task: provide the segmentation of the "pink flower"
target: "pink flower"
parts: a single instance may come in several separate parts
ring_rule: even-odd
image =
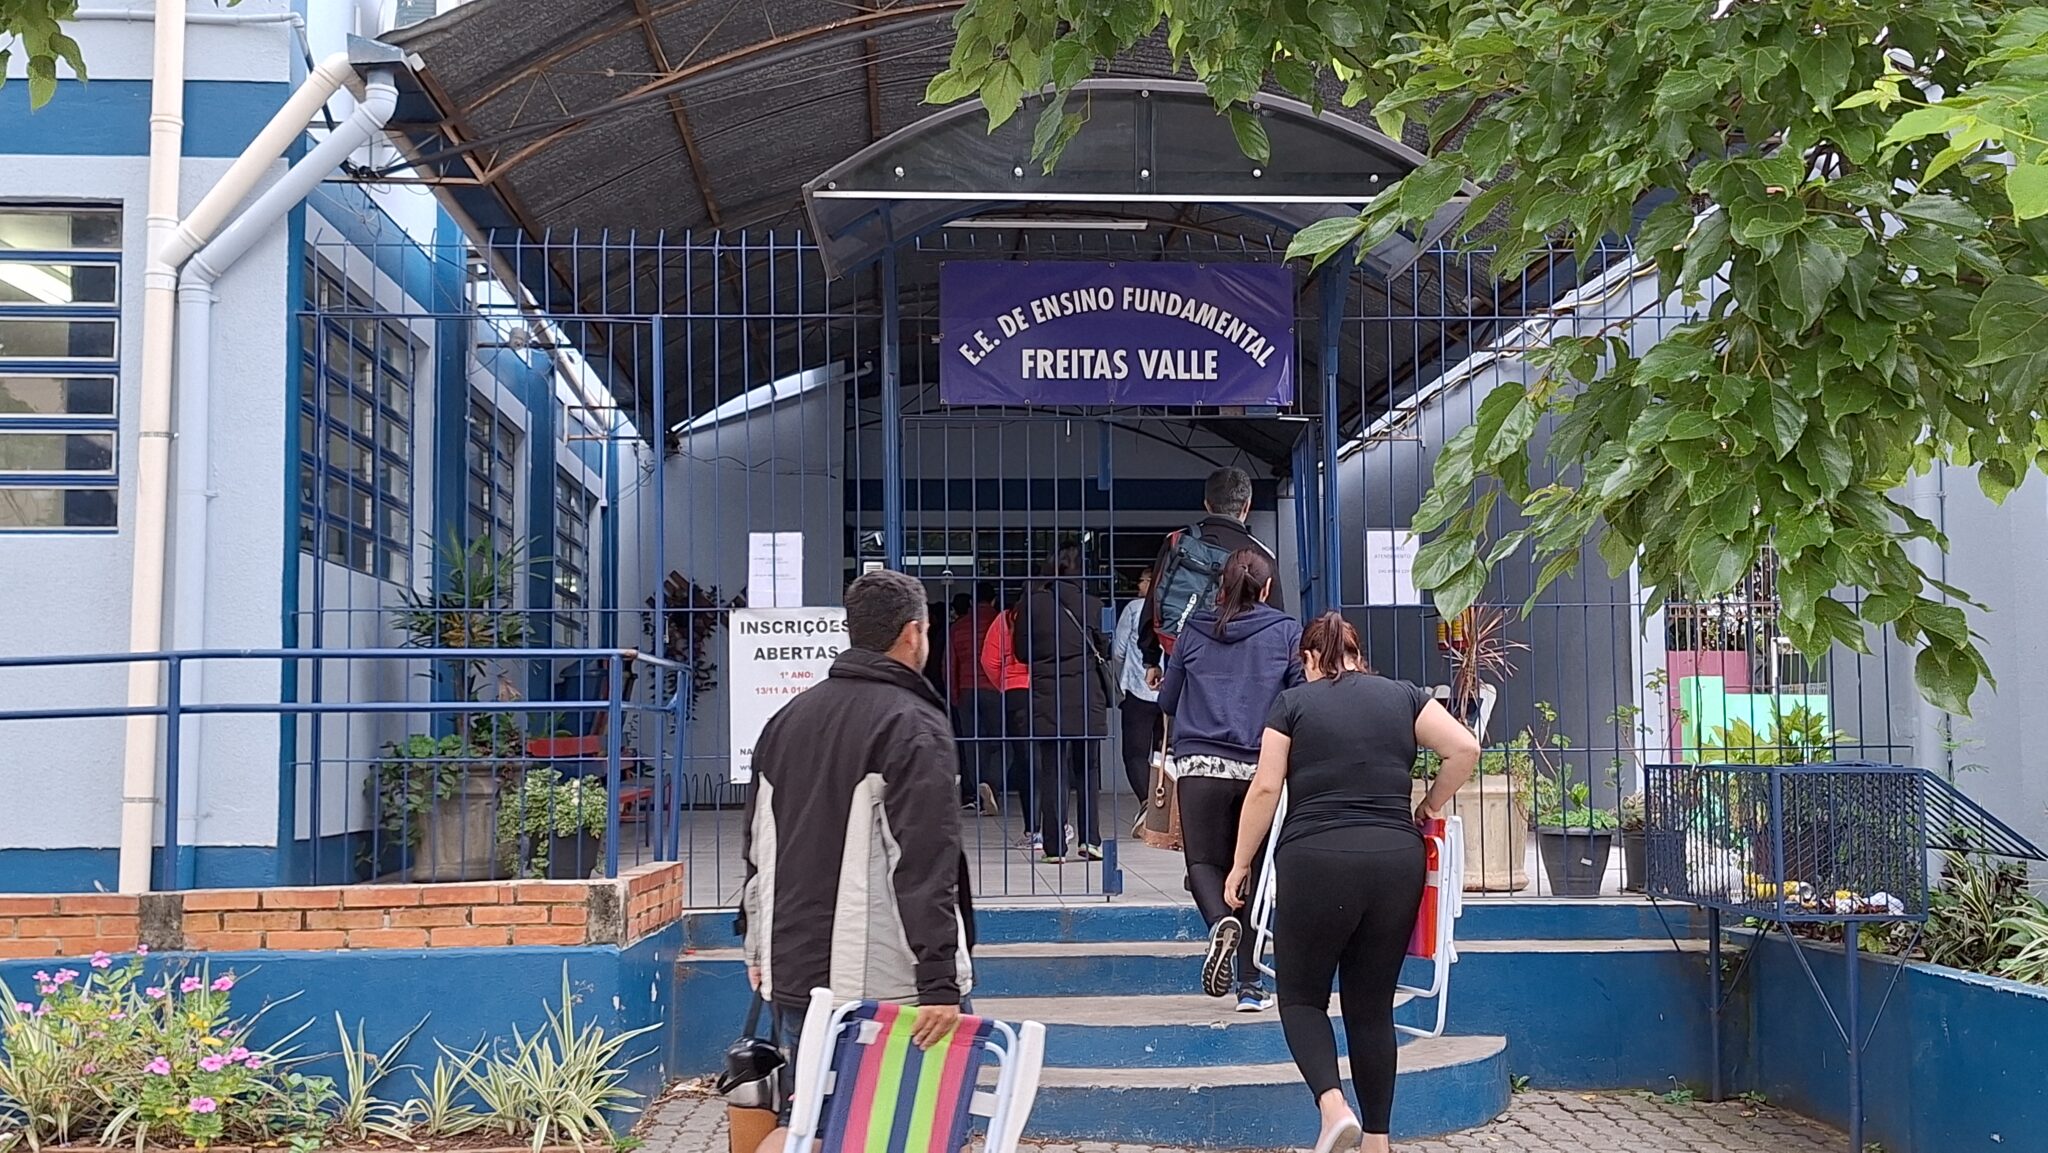
[[[136,953],[141,956],[145,956],[149,954],[151,948],[146,944],[139,944],[136,949]]]
[[[105,970],[113,964],[112,957],[104,951],[97,951],[92,956],[89,962],[92,968]]]
[[[193,976],[187,976],[180,982],[180,992],[186,994],[198,992],[205,987],[205,983],[201,978]]]
[[[51,1010],[49,1005],[46,1003],[39,1006],[36,1011],[35,1016],[40,1018],[48,1015]]]
[[[53,976],[54,983],[61,986],[73,983],[79,975],[78,971],[67,968],[62,968]]]
[[[201,1058],[198,1063],[201,1070],[209,1073],[218,1072],[231,1063],[227,1056],[218,1054],[211,1054]]]
[[[235,981],[234,977],[230,974],[221,976],[213,981],[211,987],[214,992],[228,992],[234,987]]]
[[[246,1060],[252,1056],[251,1052],[243,1046],[236,1046],[226,1055],[229,1062],[241,1062]]]
[[[218,1104],[212,1097],[193,1097],[188,1104],[188,1109],[194,1114],[209,1114],[215,1112]]]
[[[91,1075],[97,1072],[97,1067],[95,1063],[88,1062],[82,1066],[79,1071],[81,1075]]]
[[[120,1021],[125,1019],[126,1015],[122,1010],[115,1009],[109,1012],[109,1019],[115,1021]]]
[[[39,971],[32,974],[32,979],[40,984],[45,984],[49,983],[51,979],[47,971]]]
[[[38,987],[40,994],[46,997],[55,995],[59,990],[60,986],[53,984],[45,984]]]
[[[169,1076],[173,1069],[165,1056],[156,1056],[145,1067],[144,1071],[148,1074],[156,1076]]]
[[[17,1002],[15,1006],[18,1012],[25,1014],[33,1013],[35,1008],[33,1004],[24,1001],[22,1002]]]
[[[146,995],[153,1000],[162,1000],[166,995],[166,989],[162,987],[153,986],[146,989]]]
[[[252,1055],[246,1059],[243,1063],[246,1068],[252,1070],[258,1070],[262,1068],[264,1063],[260,1056]]]

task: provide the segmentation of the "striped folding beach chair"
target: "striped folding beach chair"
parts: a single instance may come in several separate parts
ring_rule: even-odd
[[[976,1117],[987,1119],[987,1153],[1014,1152],[1035,1098],[1043,1055],[1044,1025],[1029,1020],[1016,1027],[986,1018],[963,1016],[949,1040],[927,1052],[911,1042],[917,1008],[870,1002],[835,1003],[828,989],[813,990],[801,1037],[787,1153],[961,1153]],[[992,1087],[983,1087],[983,1072],[993,1064],[997,1074]]]
[[[1464,844],[1461,818],[1454,816],[1432,822],[1424,831],[1427,872],[1422,903],[1408,950],[1409,959],[1429,965],[1429,981],[1422,985],[1397,984],[1396,996],[1433,1002],[1433,1023],[1417,1027],[1396,1022],[1396,1031],[1415,1037],[1441,1037],[1447,1022],[1450,969],[1457,959],[1454,928],[1463,911]],[[1273,824],[1275,834],[1267,839],[1258,889],[1250,914],[1256,941],[1257,967],[1269,977],[1275,973],[1267,954],[1272,941],[1272,917],[1277,897],[1274,857],[1279,831],[1287,815],[1288,799],[1284,786]]]

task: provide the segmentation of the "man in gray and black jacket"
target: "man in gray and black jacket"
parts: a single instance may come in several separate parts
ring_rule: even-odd
[[[920,1006],[914,1038],[927,1047],[951,1031],[971,984],[969,899],[959,819],[957,753],[946,705],[922,675],[930,644],[925,592],[918,580],[886,569],[861,576],[845,593],[849,647],[835,661],[825,681],[794,698],[769,721],[754,751],[755,785],[747,806],[743,847],[748,872],[742,901],[749,976],[783,1021],[798,1028],[812,988],[827,987],[841,1000],[866,999]]]

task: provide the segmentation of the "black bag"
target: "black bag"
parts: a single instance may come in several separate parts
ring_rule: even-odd
[[[771,1012],[768,1036],[764,1038],[758,1034],[760,1015],[765,1002],[757,995],[749,1010],[742,1035],[732,1042],[725,1056],[725,1067],[715,1082],[715,1088],[731,1107],[779,1112],[784,1103],[782,1070],[787,1061],[780,1047],[775,1013]]]
[[[1204,538],[1199,524],[1173,534],[1168,551],[1157,576],[1153,593],[1154,629],[1164,652],[1171,653],[1189,618],[1197,612],[1214,606],[1221,575],[1233,550]]]
[[[1096,634],[1087,628],[1073,611],[1067,607],[1056,589],[1051,594],[1064,615],[1080,632],[1081,640],[1094,675],[1103,691],[1107,708],[1115,708],[1120,705],[1122,697],[1121,686],[1110,661],[1095,640]]]

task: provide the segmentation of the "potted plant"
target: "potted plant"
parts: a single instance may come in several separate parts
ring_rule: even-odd
[[[589,876],[601,859],[609,811],[609,797],[604,784],[590,777],[563,778],[553,769],[536,769],[528,771],[514,788],[500,798],[497,822],[497,840],[504,864],[515,878],[579,879]]]
[[[1614,812],[1592,805],[1589,780],[1574,780],[1571,766],[1560,754],[1571,746],[1566,738],[1550,729],[1557,715],[1553,707],[1540,702],[1536,705],[1541,721],[1541,729],[1531,729],[1531,789],[1540,858],[1554,894],[1567,897],[1598,897],[1613,850],[1614,834],[1619,822]]]
[[[1532,776],[1531,735],[1526,729],[1508,744],[1484,750],[1476,773],[1455,795],[1446,813],[1464,819],[1466,849],[1463,887],[1470,892],[1518,892],[1529,884],[1526,866],[1529,826],[1529,784]],[[1431,750],[1421,749],[1410,775],[1414,778],[1413,803],[1419,804],[1440,768],[1440,758]]]
[[[1471,605],[1457,615],[1438,622],[1438,644],[1452,668],[1449,710],[1485,741],[1493,701],[1498,697],[1498,687],[1516,671],[1509,653],[1528,650],[1529,645],[1509,639],[1506,633],[1508,617],[1504,610],[1484,605]]]
[[[496,875],[496,801],[501,779],[524,755],[524,734],[516,715],[481,709],[454,715],[451,733],[415,734],[389,744],[366,785],[375,793],[380,826],[411,853],[412,881],[484,880]],[[499,547],[488,533],[471,541],[453,540],[442,545],[435,592],[402,589],[393,622],[406,635],[405,647],[432,649],[520,648],[530,636],[525,615],[512,607],[525,567],[520,544]],[[441,658],[429,676],[449,686],[457,702],[483,702],[494,661]],[[517,698],[509,679],[500,675],[494,692],[498,701]]]
[[[482,880],[495,874],[492,852],[499,765],[519,755],[518,728],[508,717],[487,715],[473,719],[466,731],[437,737],[418,733],[385,745],[385,757],[375,767],[371,780],[378,822],[387,846],[396,845],[410,851],[412,881]]]
[[[1646,862],[1646,809],[1644,793],[1636,792],[1624,798],[1620,803],[1618,821],[1623,855],[1624,875],[1623,889],[1627,892],[1644,892],[1647,877]]]

